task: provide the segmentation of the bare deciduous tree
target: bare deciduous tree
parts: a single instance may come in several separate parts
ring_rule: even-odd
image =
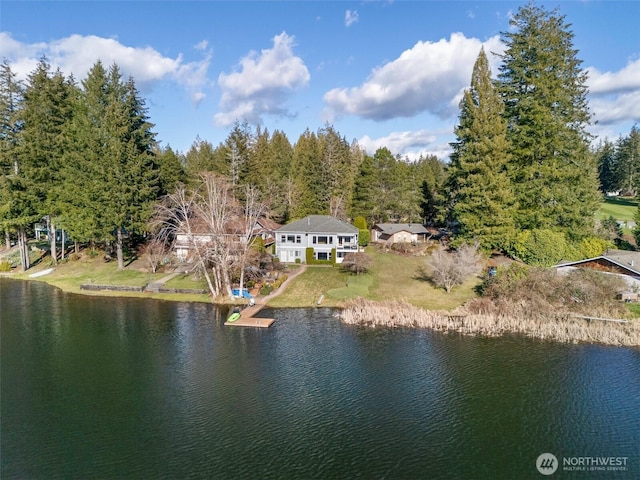
[[[353,272],[357,275],[367,272],[373,262],[370,256],[363,252],[354,252],[352,253],[348,253],[344,258],[342,263],[342,267]]]
[[[260,194],[258,190],[255,186],[245,186],[243,190],[244,201],[241,207],[242,211],[238,221],[234,223],[237,227],[236,234],[238,241],[236,251],[236,262],[240,270],[240,294],[242,294],[244,283],[244,273],[250,250],[255,240],[253,233],[260,217],[264,216],[266,209],[265,204],[260,201]]]
[[[445,289],[448,294],[454,286],[462,284],[467,279],[481,270],[482,255],[478,252],[478,243],[473,245],[463,244],[456,251],[450,252],[441,244],[426,261],[431,270],[431,278],[434,284]]]
[[[147,243],[144,249],[144,252],[147,263],[152,273],[156,273],[169,252],[172,245],[159,235],[154,235]]]
[[[159,236],[167,242],[169,238],[176,238],[178,242],[185,246],[194,265],[204,276],[212,296],[216,298],[225,295],[233,298],[231,283],[231,273],[234,268],[239,268],[241,273],[241,289],[244,278],[243,274],[252,242],[252,233],[259,217],[264,214],[265,207],[258,199],[258,191],[248,186],[243,193],[244,201],[240,202],[234,195],[233,187],[225,178],[211,173],[201,173],[196,187],[189,190],[182,186],[166,197],[165,202],[158,206],[155,221],[159,228]]]

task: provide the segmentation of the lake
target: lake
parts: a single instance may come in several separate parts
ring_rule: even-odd
[[[371,329],[342,325],[327,308],[265,309],[261,314],[277,321],[268,329],[223,326],[226,311],[212,305],[69,295],[45,284],[0,278],[1,354],[0,450],[2,479],[125,479],[129,478],[304,479],[417,479],[640,478],[640,349],[587,345],[570,345],[513,337],[487,339],[409,329]],[[540,466],[539,455],[553,453],[555,464],[544,457]]]

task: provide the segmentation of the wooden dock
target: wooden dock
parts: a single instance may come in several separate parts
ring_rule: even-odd
[[[277,290],[264,297],[260,297],[260,302],[256,302],[255,305],[247,307],[240,312],[241,315],[239,319],[233,322],[225,322],[224,325],[229,326],[267,327],[270,327],[275,321],[274,319],[266,318],[255,318],[254,316],[266,306],[269,300],[277,296],[284,291],[288,284],[297,276],[306,271],[307,265],[305,264],[297,266],[296,271],[287,278]]]
[[[266,306],[264,303],[256,303],[255,305],[247,307],[240,312],[240,318],[233,322],[225,322],[224,325],[229,326],[258,327],[262,327],[264,328],[269,327],[273,324],[275,320],[270,318],[253,317]]]

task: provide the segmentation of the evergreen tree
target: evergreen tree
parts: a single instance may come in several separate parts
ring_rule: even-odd
[[[585,130],[590,120],[587,102],[587,74],[580,68],[581,63],[573,46],[573,34],[558,11],[547,11],[532,2],[519,9],[510,22],[512,29],[502,34],[506,48],[500,70],[501,93],[505,103],[505,114],[508,121],[508,137],[512,146],[511,169],[520,208],[518,222],[520,228],[559,228],[574,235],[583,234],[592,230],[595,213],[599,205],[599,197],[596,165],[589,153],[589,137]]]
[[[103,123],[105,118],[109,101],[108,95],[107,72],[99,60],[91,68],[86,79],[82,81],[81,88],[73,91],[70,101],[73,115],[68,127],[68,147],[65,151],[62,172],[64,187],[59,197],[63,205],[63,224],[78,248],[80,243],[104,239],[100,225],[101,213],[103,209],[102,201],[103,181],[108,166],[104,165],[105,147],[108,135]]]
[[[373,215],[378,199],[377,192],[375,188],[377,184],[377,171],[374,167],[374,161],[371,156],[365,155],[360,165],[358,174],[355,179],[351,213],[352,217],[364,217],[367,223],[372,225],[375,221]]]
[[[321,162],[317,163],[316,176],[320,181],[316,184],[318,197],[325,197],[330,215],[347,221],[347,210],[351,202],[351,195],[353,191],[357,164],[352,157],[351,147],[344,137],[340,136],[333,126],[327,125],[317,133],[322,152]]]
[[[231,180],[233,186],[246,184],[249,176],[249,161],[250,153],[254,143],[254,134],[250,126],[246,122],[240,123],[236,121],[224,144],[226,151],[227,171],[222,173]]]
[[[598,167],[598,176],[602,192],[618,191],[619,187],[619,180],[616,174],[615,153],[615,145],[607,139],[602,143],[601,143],[594,153]]]
[[[218,153],[211,143],[201,139],[198,135],[185,155],[185,169],[188,176],[195,178],[200,172],[214,172],[222,174],[226,167],[223,158],[226,155]]]
[[[105,152],[104,179],[102,222],[103,232],[108,237],[114,237],[118,264],[118,269],[124,269],[123,244],[125,232],[133,233],[142,229],[150,217],[153,203],[158,198],[159,178],[158,166],[152,153],[155,143],[155,135],[151,130],[153,126],[148,120],[147,111],[144,101],[139,95],[132,79],[122,84],[119,68],[115,65],[110,68],[108,80],[109,101],[104,124],[108,135]]]
[[[427,179],[422,181],[421,189],[422,199],[420,205],[421,213],[425,226],[433,226],[438,222],[440,210],[440,205],[436,198],[436,192]]]
[[[20,172],[19,166],[20,160],[19,150],[21,133],[23,124],[20,118],[23,101],[23,87],[21,82],[17,80],[15,73],[11,69],[10,64],[5,60],[0,66],[0,228],[5,232],[5,242],[10,248],[10,231],[16,230],[19,225],[15,221],[21,214],[13,197],[17,192],[12,189]]]
[[[307,128],[301,135],[295,145],[293,150],[292,169],[292,183],[291,190],[295,192],[298,200],[291,208],[290,215],[290,219],[299,219],[311,214],[328,214],[328,208],[327,199],[319,196],[317,184],[321,182],[316,178],[318,165],[321,153],[319,142],[317,136]]]
[[[504,106],[498,93],[492,83],[491,74],[485,52],[482,48],[474,65],[470,88],[466,90],[460,105],[461,112],[458,125],[455,130],[457,141],[452,143],[453,151],[450,169],[450,196],[452,200],[452,218],[458,221],[461,237],[468,239],[478,239],[485,248],[499,248],[505,246],[507,238],[514,232],[514,203],[513,190],[507,171],[509,145],[507,139],[506,121],[502,117]]]
[[[61,213],[59,195],[64,186],[60,174],[62,170],[63,154],[67,146],[67,126],[71,116],[71,112],[69,96],[71,87],[59,70],[52,74],[46,58],[42,58],[28,78],[28,84],[24,93],[24,108],[22,112],[24,123],[21,148],[22,154],[22,176],[30,198],[32,215],[47,218],[51,247],[51,256],[54,262],[57,262],[56,234],[58,217]]]
[[[616,144],[615,161],[615,170],[620,181],[620,186],[626,196],[635,196],[640,189],[640,131],[637,126],[633,126],[628,136],[620,138]]]
[[[158,195],[161,196],[173,192],[178,184],[186,182],[186,176],[183,161],[179,155],[168,145],[162,149],[158,146],[154,147],[153,151],[159,170],[159,186]]]

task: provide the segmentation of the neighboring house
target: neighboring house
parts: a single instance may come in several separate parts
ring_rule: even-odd
[[[381,223],[373,226],[371,233],[371,242],[378,242],[401,243],[416,243],[420,241],[425,241],[429,235],[427,228],[420,224],[412,223]]]
[[[182,261],[187,261],[193,244],[201,245],[214,244],[215,235],[208,232],[209,227],[202,222],[193,222],[191,236],[186,232],[183,227],[177,230],[174,248],[175,256]],[[269,247],[275,243],[275,231],[280,225],[266,218],[262,217],[256,221],[249,238],[262,237],[265,247]],[[224,235],[225,242],[238,242],[244,245],[246,244],[246,239],[244,235],[237,233],[243,231],[243,225],[239,222],[230,222],[227,226],[227,231]]]
[[[553,266],[560,272],[564,272],[578,268],[587,268],[599,271],[604,273],[613,274],[622,277],[630,288],[635,290],[640,289],[640,252],[619,250],[610,250],[597,257],[571,262],[567,262]]]
[[[313,248],[313,259],[318,260],[334,260],[331,256],[334,248],[336,256],[335,263],[342,263],[345,255],[358,251],[358,236],[359,230],[354,226],[327,215],[312,215],[280,227],[276,232],[276,255],[281,262],[306,262],[306,248]]]
[[[281,226],[281,225],[265,217],[261,217],[254,228],[252,233],[252,237],[261,237],[264,242],[265,248],[268,248],[275,244],[275,233]]]

